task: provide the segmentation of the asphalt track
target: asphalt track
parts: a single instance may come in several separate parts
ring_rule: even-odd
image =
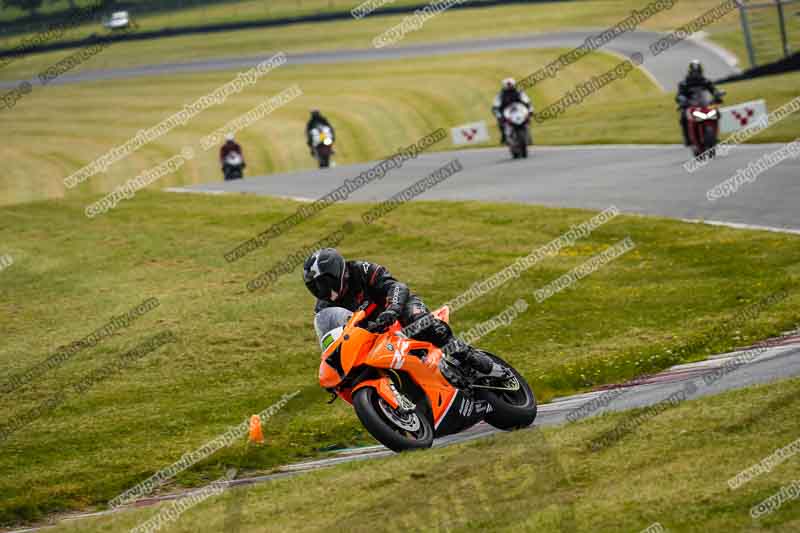
[[[287,54],[287,65],[306,65],[393,60],[440,55],[486,52],[520,49],[573,48],[583,43],[589,37],[598,35],[603,29],[534,34],[526,36],[436,43],[415,45],[401,45],[377,49],[373,48]],[[644,55],[643,68],[663,90],[674,90],[679,80],[685,76],[686,66],[693,58],[703,61],[707,76],[713,79],[720,79],[740,72],[735,65],[735,58],[730,54],[698,37],[687,39],[656,56],[651,53],[649,46],[665,35],[657,32],[636,31],[622,34],[599,49],[628,57],[637,52]],[[50,85],[66,84],[187,73],[233,70],[249,68],[279,52],[275,50],[258,57],[236,57],[180,63],[170,63],[104,70],[89,70],[73,74],[67,73],[52,81]],[[0,88],[11,88],[17,86],[22,80],[10,81],[0,81]],[[38,81],[35,77],[28,81],[38,87]],[[517,73],[520,78],[530,73]]]
[[[724,157],[720,156],[704,167],[690,174],[682,167],[690,153],[686,147],[674,145],[650,146],[639,145],[622,146],[533,147],[528,160],[513,160],[504,148],[436,152],[421,155],[353,193],[347,201],[383,201],[452,160],[458,158],[464,169],[416,198],[424,200],[470,200],[531,203],[550,206],[583,208],[601,210],[614,205],[623,212],[683,219],[717,221],[729,224],[753,225],[800,232],[800,210],[797,206],[800,195],[800,158],[786,160],[758,176],[753,183],[745,182],[734,195],[710,201],[706,194],[708,190],[731,177],[764,154],[775,151],[781,144],[737,145]],[[370,163],[257,177],[231,182],[218,182],[169,190],[177,191],[218,193],[245,193],[280,196],[311,200],[321,197],[378,163]]]

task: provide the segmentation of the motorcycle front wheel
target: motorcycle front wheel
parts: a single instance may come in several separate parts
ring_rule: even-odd
[[[401,413],[391,407],[377,392],[373,387],[367,386],[355,392],[353,399],[353,405],[360,421],[373,437],[386,447],[397,452],[431,447],[434,439],[434,431],[431,421],[426,415],[423,404],[417,403],[415,410],[409,413]]]
[[[708,152],[708,157],[714,158],[716,154],[715,148],[718,143],[715,125],[710,123],[706,125],[705,131],[704,140],[705,147]]]

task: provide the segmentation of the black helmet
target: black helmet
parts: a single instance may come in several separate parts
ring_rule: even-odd
[[[304,281],[309,291],[319,299],[329,301],[337,301],[346,291],[346,262],[340,253],[332,248],[324,248],[313,253],[305,262],[303,272]]]
[[[703,77],[703,69],[702,65],[700,61],[695,59],[690,62],[688,69],[688,75],[691,77]]]
[[[320,111],[317,109],[312,109],[310,112],[312,118],[319,118],[321,115]]]

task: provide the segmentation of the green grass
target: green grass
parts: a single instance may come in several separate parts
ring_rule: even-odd
[[[234,56],[261,55],[280,50],[291,52],[371,47],[373,38],[402,21],[403,15],[323,23],[302,24],[280,27],[115,44],[98,56],[76,69],[101,69]],[[549,3],[448,11],[427,21],[420,30],[407,34],[400,44],[410,44],[520,35],[583,28],[605,29],[630,16],[631,10],[642,7],[642,0],[591,0],[587,1]],[[679,0],[672,9],[661,12],[641,25],[639,29],[671,31],[718,4],[718,0]],[[61,51],[30,56],[16,61],[0,71],[0,80],[29,78],[68,55],[72,51]],[[730,48],[744,62],[746,57],[737,15],[734,11],[705,29],[715,40]],[[261,9],[262,4],[254,5],[253,9]]]
[[[523,50],[359,64],[280,67],[237,95],[231,95],[224,104],[211,107],[180,128],[146,146],[79,186],[79,193],[108,191],[192,144],[199,154],[190,164],[159,182],[159,187],[221,180],[216,151],[202,152],[198,140],[296,82],[305,94],[240,133],[248,164],[248,175],[293,171],[314,166],[305,146],[304,125],[310,108],[320,107],[337,127],[337,163],[344,164],[382,158],[439,127],[447,128],[480,119],[488,121],[495,146],[497,134],[490,108],[499,80],[509,75],[523,77],[559,54],[559,50]],[[209,73],[37,88],[13,109],[2,112],[4,126],[12,133],[0,147],[0,156],[15,163],[0,171],[0,205],[64,196],[63,178],[136,135],[140,129],[150,128],[190,103],[236,77],[234,72]],[[641,72],[635,72],[574,106],[556,120],[533,126],[536,145],[681,142],[672,95],[661,93]],[[561,72],[557,78],[539,84],[529,93],[539,110],[559,99],[567,91],[618,64],[618,57],[596,52]],[[796,96],[800,73],[727,85],[729,103],[764,97],[771,110]],[[757,142],[793,140],[800,129],[800,113],[752,138]],[[434,146],[435,151],[447,148],[449,140]]]
[[[767,531],[792,532],[800,528],[800,506],[797,501],[786,502],[774,513],[757,521],[748,516],[751,508],[800,476],[800,464],[794,457],[734,491],[728,488],[727,479],[795,440],[800,430],[797,408],[800,397],[800,381],[796,379],[684,403],[652,419],[615,446],[595,453],[586,448],[588,441],[632,414],[616,414],[559,428],[518,432],[445,448],[344,465],[297,477],[229,491],[186,511],[169,531],[191,532],[222,531],[405,531],[409,530],[579,532],[615,533],[622,531],[638,532],[657,522],[671,532]],[[60,526],[55,531],[107,532],[131,528],[153,516],[161,508],[147,508]]]
[[[59,346],[79,339],[148,297],[158,297],[162,304],[131,326],[5,397],[1,425],[38,405],[157,332],[170,328],[179,338],[80,395],[70,393],[63,405],[31,422],[0,445],[0,523],[34,519],[53,512],[98,506],[291,391],[302,391],[267,426],[269,446],[242,455],[244,447],[236,444],[177,478],[177,485],[193,485],[221,476],[225,466],[239,463],[248,472],[264,472],[279,464],[314,455],[326,447],[370,442],[351,411],[342,404],[325,405],[326,394],[315,384],[318,353],[311,323],[313,302],[294,271],[267,291],[248,293],[244,284],[302,245],[311,243],[369,207],[365,205],[336,205],[238,262],[229,265],[221,255],[294,211],[298,203],[255,197],[208,197],[143,191],[111,212],[90,221],[82,215],[85,205],[97,197],[85,196],[0,208],[0,251],[13,257],[14,263],[0,273],[0,327],[4,333],[0,354],[4,380],[43,360]],[[608,380],[620,380],[682,360],[689,360],[776,334],[798,324],[800,246],[795,236],[700,226],[661,219],[623,216],[611,221],[584,240],[535,266],[520,278],[458,311],[453,318],[456,331],[462,331],[495,315],[522,296],[533,306],[510,326],[483,338],[478,345],[505,356],[528,377],[542,400]],[[435,307],[591,216],[585,211],[513,205],[420,202],[403,206],[372,227],[359,226],[339,247],[348,257],[369,259],[384,264]],[[544,304],[534,304],[533,292],[628,235],[638,247]],[[789,291],[788,298],[734,331],[724,328],[742,309],[783,288]],[[712,333],[690,353],[671,356],[665,351]]]

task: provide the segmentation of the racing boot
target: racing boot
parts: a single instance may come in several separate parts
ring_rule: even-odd
[[[447,381],[457,388],[466,388],[480,378],[496,378],[500,379],[510,377],[510,372],[483,353],[471,347],[467,346],[466,348],[450,354],[448,358],[442,358],[440,365],[440,371]]]

